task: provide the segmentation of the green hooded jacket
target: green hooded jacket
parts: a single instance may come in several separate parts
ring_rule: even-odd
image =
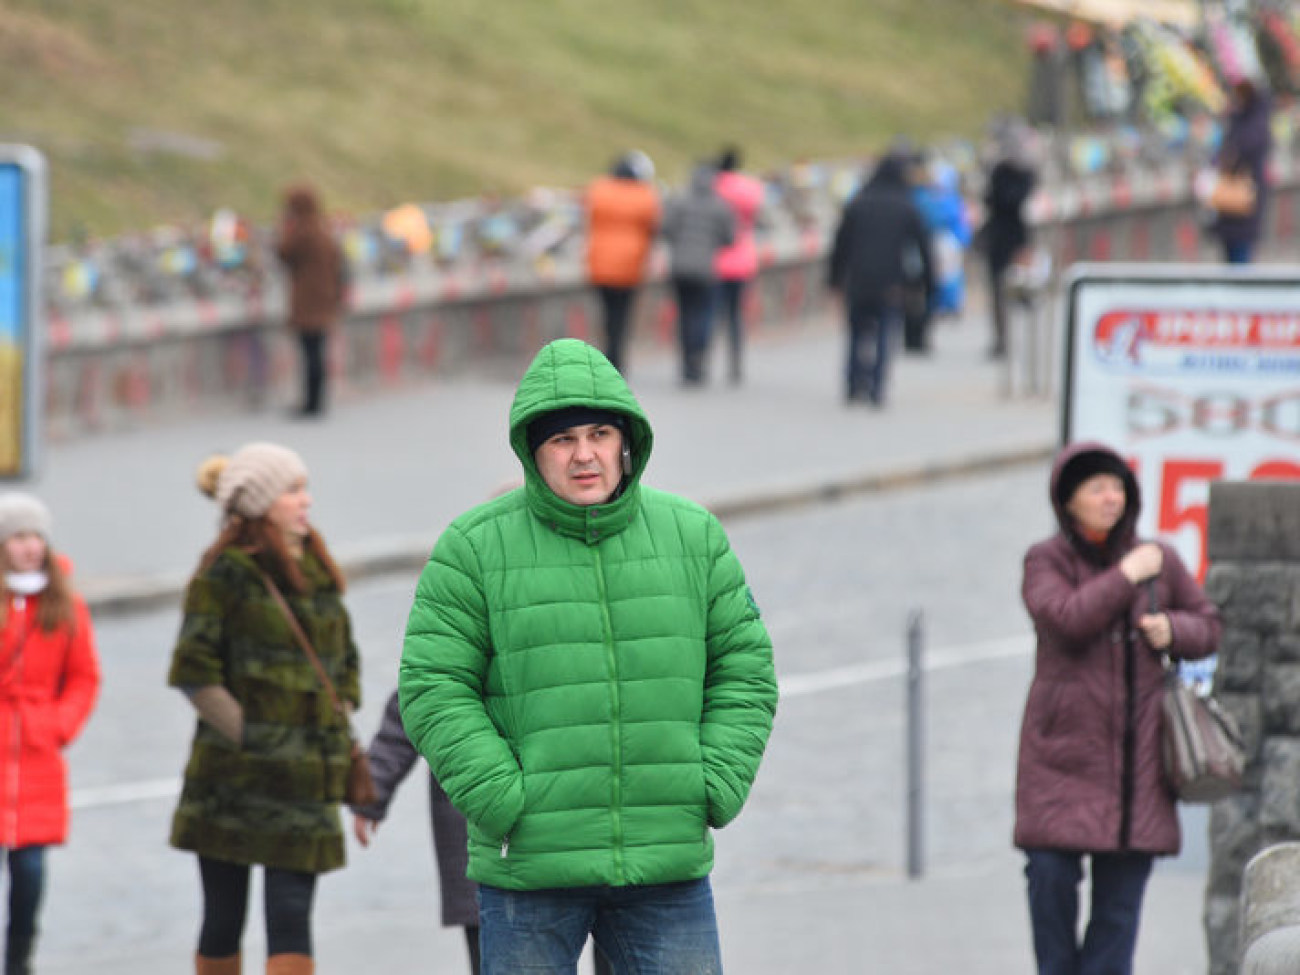
[[[398,690],[405,729],[469,824],[471,879],[508,889],[669,883],[701,878],[713,867],[712,827],[723,827],[738,814],[751,788],[770,732],[778,696],[770,641],[737,559],[718,521],[701,506],[639,483],[653,446],[652,428],[621,376],[597,350],[579,340],[563,339],[543,347],[519,384],[510,417],[510,442],[524,467],[525,485],[460,516],[441,535],[419,582],[407,629]],[[541,414],[579,404],[624,414],[634,463],[620,494],[610,502],[582,508],[559,499],[542,480],[525,442],[528,423]]]

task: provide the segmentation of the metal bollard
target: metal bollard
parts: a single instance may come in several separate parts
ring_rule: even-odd
[[[922,613],[918,608],[909,614],[907,633],[907,696],[906,711],[907,738],[906,747],[906,817],[907,873],[909,878],[919,878],[923,873],[923,838],[924,828],[923,805],[923,770],[924,725],[922,667],[923,646]]]
[[[1300,970],[1300,880],[1300,843],[1288,842],[1270,846],[1254,856],[1245,868],[1241,896],[1241,974],[1246,975],[1291,975]]]

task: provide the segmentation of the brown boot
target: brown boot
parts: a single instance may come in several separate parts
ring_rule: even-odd
[[[195,965],[196,975],[241,975],[241,955],[237,954],[219,958],[213,958],[195,954]]]
[[[267,975],[314,975],[314,961],[311,955],[293,953],[283,953],[268,957],[266,971]]]

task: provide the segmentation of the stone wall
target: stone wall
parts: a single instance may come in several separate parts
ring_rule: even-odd
[[[1207,887],[1204,920],[1212,975],[1234,975],[1238,971],[1241,886],[1246,864],[1256,853],[1276,843],[1300,839],[1300,484],[1293,482],[1217,482],[1210,488],[1207,592],[1220,609],[1224,624],[1215,694],[1242,724],[1248,755],[1244,791],[1214,805],[1210,819],[1211,862]]]

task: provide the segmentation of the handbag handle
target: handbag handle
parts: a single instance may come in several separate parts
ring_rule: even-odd
[[[308,659],[327,692],[333,707],[351,731],[350,720],[333,684],[298,620],[277,586],[268,574],[259,568],[259,571],[270,594],[285,618],[296,641]]]

